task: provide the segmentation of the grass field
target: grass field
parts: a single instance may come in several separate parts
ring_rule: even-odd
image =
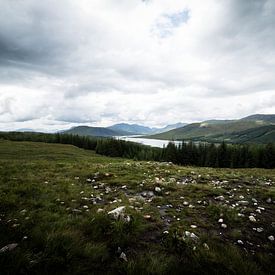
[[[275,269],[275,247],[271,237],[275,235],[275,170],[253,169],[222,169],[187,167],[176,166],[169,163],[141,162],[100,156],[91,151],[86,151],[69,145],[0,141],[0,274],[272,274]],[[109,212],[121,206],[126,206],[116,216]]]

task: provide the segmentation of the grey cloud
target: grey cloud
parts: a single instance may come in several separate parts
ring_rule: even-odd
[[[12,87],[16,90],[7,102],[0,97],[0,114],[5,113],[4,120],[25,121],[29,119],[50,117],[54,120],[69,123],[80,123],[129,119],[141,121],[152,113],[152,121],[171,119],[175,122],[176,116],[180,117],[184,114],[197,120],[210,112],[206,108],[203,113],[198,103],[202,98],[212,105],[211,101],[221,103],[220,99],[233,100],[241,95],[247,96],[251,94],[251,110],[269,110],[273,107],[266,101],[256,107],[253,99],[260,93],[268,96],[275,88],[275,81],[273,75],[275,68],[275,2],[271,0],[249,0],[245,1],[233,0],[195,4],[196,0],[186,7],[179,1],[174,0],[168,3],[155,1],[105,1],[47,0],[43,1],[31,0],[0,0],[0,93],[8,94],[5,87]],[[26,92],[26,100],[32,107],[13,108],[13,99]],[[26,90],[21,92],[21,88],[29,89],[39,96],[44,92],[43,99],[38,105],[31,95],[29,103]],[[163,39],[150,33],[157,21],[157,31],[168,31],[168,35]],[[201,6],[209,4],[209,13],[199,13]],[[141,103],[148,101],[147,94],[151,95],[150,99],[155,101],[150,105]],[[169,94],[178,96],[178,100],[169,100]],[[205,21],[200,21],[196,16],[202,16]],[[136,100],[137,96],[141,102],[137,107]],[[242,112],[236,106],[236,112]],[[166,12],[167,6],[172,7]],[[79,101],[86,106],[80,106]],[[216,110],[217,117],[220,110]],[[129,100],[130,95],[134,100]]]

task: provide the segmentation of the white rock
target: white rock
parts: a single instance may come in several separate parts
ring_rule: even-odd
[[[125,206],[120,206],[122,207],[119,207],[113,210],[108,212],[108,214],[112,216],[116,219],[118,219],[122,214],[123,216],[123,214],[125,210]]]
[[[155,191],[157,192],[161,192],[161,188],[159,187],[155,187]]]
[[[222,222],[221,227],[225,229],[226,227],[227,229],[227,225],[223,223]]]
[[[272,235],[271,234],[268,238],[269,240],[273,242],[274,240],[274,236]]]
[[[191,233],[192,232],[186,231],[185,230],[185,235],[186,237],[190,237]]]
[[[5,253],[3,252],[11,251],[17,247],[18,245],[18,243],[12,243],[10,244],[9,244],[5,246],[0,249],[0,253]]]
[[[263,232],[265,230],[261,227],[259,228],[258,228],[255,230],[259,233]]]
[[[249,216],[249,220],[252,222],[256,222],[257,221],[254,216],[250,215],[252,216]]]
[[[218,223],[223,223],[223,219],[221,217],[218,221]]]
[[[127,216],[123,216],[123,220],[128,223],[129,223],[131,219],[129,215],[125,215]]]
[[[217,200],[223,201],[225,199],[224,196],[223,197],[222,195],[215,198]]]
[[[237,240],[237,243],[241,245],[243,245],[244,244],[242,240]]]
[[[197,227],[198,226],[194,225],[189,226],[194,229],[197,228]]]
[[[122,259],[127,262],[127,257],[125,253],[123,252],[122,251],[119,258]]]
[[[192,233],[191,232],[190,237],[194,239],[198,239],[198,236],[196,234]]]
[[[203,247],[207,250],[209,250],[209,247],[206,242],[205,244],[204,242]]]

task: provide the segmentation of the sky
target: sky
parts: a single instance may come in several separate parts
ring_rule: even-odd
[[[258,113],[275,114],[275,0],[269,0],[135,0],[0,0],[0,130],[31,129],[49,131],[65,129],[78,125],[107,126],[120,122],[135,123],[156,127],[179,122],[193,122],[211,119],[235,119]]]

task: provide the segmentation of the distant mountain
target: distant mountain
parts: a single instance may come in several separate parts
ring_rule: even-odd
[[[239,142],[241,143],[246,142],[253,142],[258,143],[275,142],[274,132],[275,122],[273,124],[273,119],[274,115],[254,115],[238,120],[221,120],[223,121],[215,120],[206,121],[199,123],[195,123],[189,124],[183,127],[158,134],[148,136],[148,138],[162,139],[171,140],[190,140],[199,141],[220,142],[224,140],[234,143]]]
[[[103,137],[120,136],[129,135],[129,133],[127,132],[122,131],[118,131],[102,127],[96,127],[82,126],[79,126],[72,128],[63,132],[63,133],[72,134],[76,134],[82,136],[98,136]]]
[[[180,123],[182,122],[179,123],[168,125],[162,128],[152,128],[145,126],[136,124],[132,124],[122,123],[113,125],[107,128],[117,131],[124,131],[129,133],[133,135],[148,135],[153,134],[160,133],[174,129],[181,127],[182,127],[187,124],[185,123]]]
[[[144,126],[136,124],[135,124],[119,123],[121,124],[116,124],[106,128],[116,131],[120,131],[128,133],[128,135],[130,134],[134,135],[147,134],[151,134],[153,133],[153,129],[149,127]]]

